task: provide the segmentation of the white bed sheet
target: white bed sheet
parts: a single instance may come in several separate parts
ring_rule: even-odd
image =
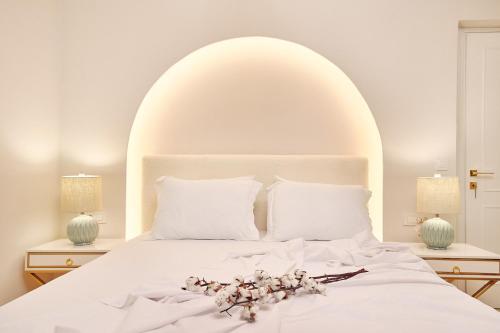
[[[255,268],[255,255],[271,250],[282,255],[286,260],[267,262],[265,268],[276,274],[297,265],[308,266],[301,263],[299,251],[293,258],[288,251],[290,243],[254,241],[175,240],[150,241],[145,235],[122,246],[86,265],[55,280],[7,304],[0,308],[0,332],[115,332],[127,317],[127,310],[105,305],[103,301],[127,295],[139,287],[152,281],[169,281],[181,285],[185,278],[192,275],[198,275],[217,280],[229,280],[236,274],[251,274]],[[214,313],[184,319],[175,324],[159,328],[153,332],[225,332],[233,330],[240,332],[280,331],[285,332],[323,331],[378,332],[441,332],[445,331],[464,332],[500,332],[500,316],[496,311],[445,283],[429,271],[426,263],[413,256],[409,269],[388,262],[373,266],[370,261],[365,262],[372,269],[355,280],[349,280],[329,288],[327,296],[317,295],[296,296],[259,312],[257,323],[244,323],[238,317],[222,318]],[[349,256],[353,240],[333,244],[326,242],[307,242],[316,246],[322,254],[330,245],[329,253],[339,248]],[[309,265],[308,270],[352,271],[355,267],[332,265],[331,261],[328,267]],[[391,253],[391,260],[398,260],[399,253]],[[405,253],[406,261],[409,254]]]

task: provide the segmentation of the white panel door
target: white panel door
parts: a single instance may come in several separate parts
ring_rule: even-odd
[[[496,253],[500,253],[500,32],[472,32],[466,33],[465,56],[465,87],[466,169],[466,187],[464,191],[466,206],[466,242]],[[500,282],[482,296],[481,300],[494,307],[500,308]],[[475,282],[467,282],[467,291],[471,294],[481,285]],[[470,176],[470,170],[476,170],[486,173],[475,176]],[[476,191],[469,189],[470,182],[477,182],[477,187]]]

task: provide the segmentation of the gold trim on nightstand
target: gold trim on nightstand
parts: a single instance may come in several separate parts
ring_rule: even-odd
[[[95,251],[91,252],[27,252],[27,261],[26,268],[77,268],[81,265],[74,265],[74,260],[70,256],[79,256],[83,257],[85,256],[100,255],[104,255],[109,251]],[[38,255],[46,255],[51,256],[62,255],[66,255],[69,257],[65,261],[65,265],[31,265],[31,256],[36,256]]]
[[[448,282],[461,281],[476,281],[481,282],[481,287],[470,295],[473,297],[478,298],[500,281],[500,255],[475,246],[471,244],[461,243],[453,243],[447,250],[435,250],[429,249],[424,243],[405,243],[413,253],[426,261],[439,277]]]
[[[41,285],[47,284],[46,283],[40,276],[35,273],[30,272],[29,275],[33,278]]]
[[[472,295],[472,297],[477,298],[478,298],[482,295],[489,289],[493,286],[495,285],[498,280],[493,280],[489,281],[479,289]]]
[[[461,267],[455,264],[450,271],[436,271],[436,273],[443,279],[450,283],[457,280],[470,281],[486,281],[486,283],[479,288],[476,292],[470,295],[475,298],[478,298],[497,283],[500,279],[500,259],[460,258],[448,258],[444,257],[438,258],[422,257],[422,259],[432,262],[432,261],[465,262],[479,262],[498,263],[498,269],[494,272],[490,272],[462,271]]]
[[[24,271],[41,285],[46,283],[42,277],[47,273],[61,275],[78,268],[99,257],[106,254],[114,248],[124,243],[124,239],[97,239],[92,245],[86,246],[74,246],[68,239],[58,239],[26,250],[24,264]]]

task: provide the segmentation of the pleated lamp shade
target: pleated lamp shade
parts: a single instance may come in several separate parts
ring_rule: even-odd
[[[460,205],[459,182],[457,177],[419,177],[417,180],[417,212],[420,213],[445,214],[455,214],[459,212]]]
[[[61,210],[68,212],[72,212],[83,213],[101,211],[102,209],[102,179],[100,176],[86,175],[81,174],[74,176],[63,176],[61,182]]]

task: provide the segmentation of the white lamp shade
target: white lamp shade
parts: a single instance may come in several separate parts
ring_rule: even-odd
[[[460,205],[459,182],[457,177],[419,177],[417,180],[417,212],[421,213],[444,214],[455,214],[459,212]]]
[[[102,210],[102,180],[100,176],[82,175],[78,175],[76,176],[63,176],[61,182],[61,207],[63,211],[80,213],[100,211]]]

